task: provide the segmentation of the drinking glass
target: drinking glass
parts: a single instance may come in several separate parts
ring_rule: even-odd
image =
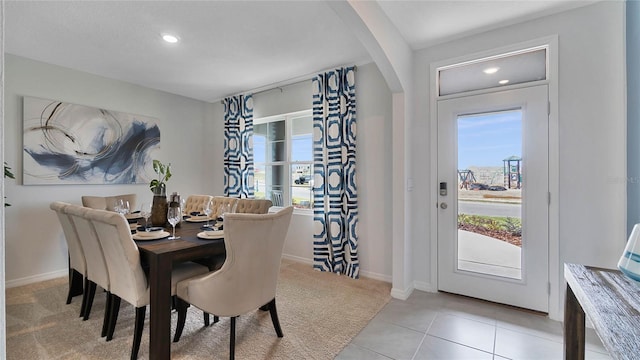
[[[172,225],[173,229],[173,235],[168,238],[169,239],[178,239],[181,237],[176,237],[175,234],[175,227],[176,225],[180,220],[182,216],[180,207],[169,207],[167,215],[167,219],[170,224]]]
[[[123,215],[127,215],[128,214],[130,210],[130,206],[128,201],[122,199],[118,199],[114,208],[115,211]]]
[[[145,231],[149,231],[148,222],[149,218],[150,218],[152,213],[151,210],[151,204],[147,203],[143,203],[140,210],[140,214],[145,220]]]
[[[211,227],[210,223],[210,219],[211,215],[213,212],[213,203],[212,201],[208,201],[204,206],[203,212],[207,215],[207,222],[205,226],[205,227],[209,228]]]

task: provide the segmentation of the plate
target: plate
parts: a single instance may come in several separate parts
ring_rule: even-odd
[[[197,234],[197,237],[201,239],[219,239],[224,238],[224,234],[223,230],[219,230],[215,231],[211,231],[210,233],[214,233],[212,235],[208,235],[206,231],[205,233],[204,231]]]
[[[155,227],[151,226],[147,229],[150,231],[145,231],[145,227],[143,226],[137,226],[136,229],[139,232],[152,232],[165,230],[163,229],[165,228],[158,226]]]
[[[140,241],[149,240],[155,240],[164,238],[169,236],[170,234],[169,232],[165,231],[156,231],[152,232],[139,232],[135,234],[132,235],[133,239],[136,240]]]
[[[211,220],[213,220],[212,219],[206,216],[193,216],[191,217],[186,219],[185,221],[190,222],[205,222]]]
[[[141,213],[129,213],[131,214],[126,214],[125,217],[129,220],[140,219],[143,217],[139,214]]]

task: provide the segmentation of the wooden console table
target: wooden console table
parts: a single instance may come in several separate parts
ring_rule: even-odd
[[[566,360],[585,359],[585,313],[593,323],[595,330],[611,357],[615,359],[638,359],[640,352],[640,285],[627,277],[617,270],[597,268],[574,264],[564,264],[564,275],[567,282],[564,322],[564,354]]]

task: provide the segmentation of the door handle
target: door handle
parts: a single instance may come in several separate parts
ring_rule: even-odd
[[[444,210],[445,208],[446,210],[448,206],[447,203],[443,202],[440,204],[440,208]]]

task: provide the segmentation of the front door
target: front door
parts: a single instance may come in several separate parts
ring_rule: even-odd
[[[548,313],[548,85],[529,87],[438,101],[438,286],[440,290]]]

